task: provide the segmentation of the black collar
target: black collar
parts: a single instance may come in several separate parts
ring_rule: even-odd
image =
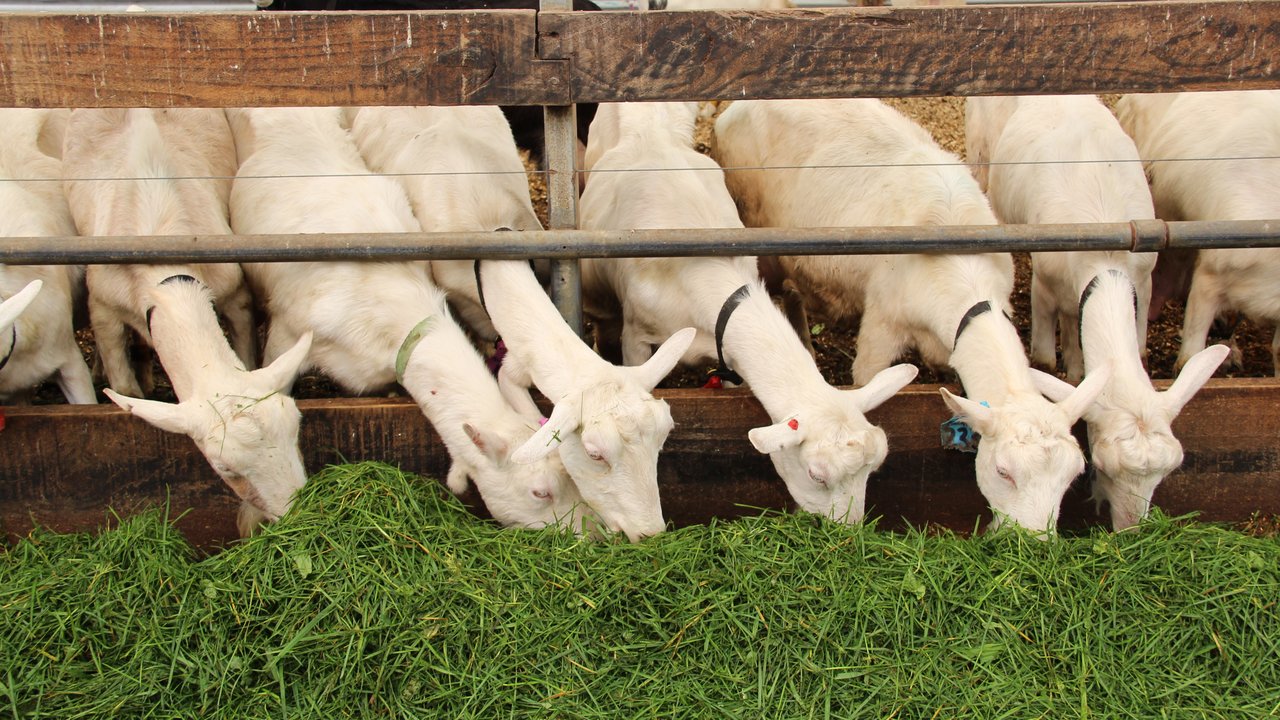
[[[983,314],[992,310],[992,306],[990,301],[982,301],[972,305],[962,318],[958,325],[953,342],[953,352],[962,333],[966,328],[970,321]],[[1002,311],[1002,313],[1012,324],[1012,319],[1008,313]]]
[[[735,372],[728,367],[723,356],[723,335],[733,311],[748,297],[751,285],[747,284],[735,290],[723,304],[716,321],[715,334],[715,340],[718,366],[708,374],[712,377],[717,377],[724,381],[739,385],[743,383],[743,379]]]
[[[178,274],[167,277],[157,284],[162,286],[179,282],[185,283],[198,284],[198,281],[192,276],[185,274]],[[150,327],[152,316],[155,306],[147,307],[145,314],[145,320],[148,327],[148,332],[150,332]]]
[[[473,264],[475,280],[480,304],[487,314],[487,307],[485,303],[483,288],[481,280],[481,259],[476,259]]]
[[[972,305],[969,309],[963,316],[957,327],[953,342],[953,349],[955,348],[961,335],[966,328],[970,321],[980,315],[991,311],[992,307],[990,301],[982,301]]]
[[[16,318],[14,322],[11,326],[11,344],[7,353],[0,360],[0,370],[2,370],[7,364],[16,349],[17,340],[16,325]]]
[[[1083,328],[1084,308],[1087,301],[1097,288],[1102,276],[1097,274],[1088,284],[1081,295],[1078,307],[1078,317],[1077,332],[1081,347],[1083,348]],[[1135,289],[1127,275],[1121,271],[1113,268],[1108,270],[1107,273],[1124,280],[1129,283],[1133,298],[1135,321],[1138,313],[1138,300]]]
[[[479,301],[482,308],[488,313],[484,298],[484,294],[481,279],[481,259],[476,259],[473,264],[474,273]],[[499,227],[494,230],[494,232],[512,231],[512,228],[506,227]],[[531,269],[533,266],[533,261],[531,258],[529,261]]]
[[[9,349],[1,359],[0,357],[0,371],[7,365],[16,349],[17,341],[17,333],[16,329],[17,325],[17,320],[16,317],[11,327],[11,341]]]

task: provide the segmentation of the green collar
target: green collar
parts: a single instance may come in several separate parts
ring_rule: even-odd
[[[411,329],[402,343],[397,354],[395,368],[397,381],[403,385],[404,375],[409,358],[419,343],[433,328],[436,316],[432,315],[427,317]]]

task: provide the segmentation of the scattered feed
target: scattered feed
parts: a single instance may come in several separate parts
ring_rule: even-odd
[[[439,487],[380,463],[330,467],[311,480],[290,514],[263,534],[201,560],[159,512],[139,516],[97,536],[38,533],[0,552],[0,708],[7,716],[35,718],[108,717],[753,717],[1258,717],[1280,705],[1280,543],[1221,527],[1158,516],[1132,532],[1036,541],[1015,530],[964,539],[948,532],[899,534],[834,524],[809,515],[773,514],[667,532],[637,545],[585,541],[557,531],[505,531],[475,518]]]

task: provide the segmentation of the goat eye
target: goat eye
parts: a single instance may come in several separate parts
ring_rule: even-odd
[[[552,494],[548,491],[540,488],[532,490],[533,496],[539,499],[545,500],[550,498]]]
[[[605,462],[604,454],[600,451],[595,449],[587,450],[588,457],[592,460],[596,462]]]
[[[1016,485],[1012,475],[1006,468],[1002,467],[997,467],[997,473],[1000,478],[1012,484]]]
[[[828,482],[826,478],[822,476],[815,474],[811,469],[808,474],[811,479],[812,480],[824,488],[828,486]]]

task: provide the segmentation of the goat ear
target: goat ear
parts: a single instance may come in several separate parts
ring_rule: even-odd
[[[1048,399],[1055,403],[1061,403],[1071,396],[1076,387],[1054,375],[1032,368],[1031,377],[1037,390]],[[1090,404],[1083,414],[1086,421],[1090,420],[1091,415],[1095,413],[1097,407],[1096,402]]]
[[[800,444],[804,437],[799,431],[799,418],[793,417],[785,421],[762,427],[753,429],[748,432],[749,439],[758,452],[768,454]]]
[[[910,364],[900,364],[883,370],[878,373],[863,387],[850,392],[860,411],[864,413],[876,408],[914,380],[918,373],[918,368]]]
[[[676,365],[692,343],[696,335],[696,328],[688,327],[676,332],[665,341],[643,365],[633,369],[638,383],[647,390],[652,390]]]
[[[536,461],[558,450],[564,436],[578,429],[581,417],[581,410],[577,402],[563,398],[554,408],[550,416],[538,431],[511,454],[511,461],[520,464],[524,464]]]
[[[131,414],[164,431],[191,436],[195,435],[195,429],[186,410],[181,405],[145,399],[134,398],[122,395],[108,388],[104,390],[104,394],[117,405]]]
[[[1174,382],[1161,396],[1166,407],[1175,417],[1195,393],[1210,379],[1218,367],[1230,353],[1230,348],[1224,344],[1218,344],[1205,349],[1190,358]]]
[[[0,328],[7,330],[9,326],[15,322],[17,318],[32,302],[42,287],[42,280],[36,279],[27,284],[22,290],[0,303]]]
[[[1075,386],[1051,374],[1032,368],[1030,372],[1033,383],[1038,391],[1052,402],[1057,403],[1066,399],[1075,390]]]
[[[506,459],[510,451],[510,447],[507,441],[496,433],[480,429],[469,423],[463,423],[463,430],[474,445],[487,457],[495,462],[501,462]]]
[[[278,357],[268,366],[253,372],[264,377],[270,387],[284,393],[290,392],[294,381],[306,361],[312,343],[313,333],[309,331],[300,337],[293,347]]]
[[[944,387],[939,389],[940,393],[949,409],[980,434],[987,434],[994,423],[994,414],[992,409],[980,403],[964,397],[953,394]]]
[[[1073,424],[1085,414],[1094,403],[1111,378],[1112,369],[1109,363],[1089,373],[1067,398],[1057,402],[1057,406],[1067,415],[1069,422]]]

